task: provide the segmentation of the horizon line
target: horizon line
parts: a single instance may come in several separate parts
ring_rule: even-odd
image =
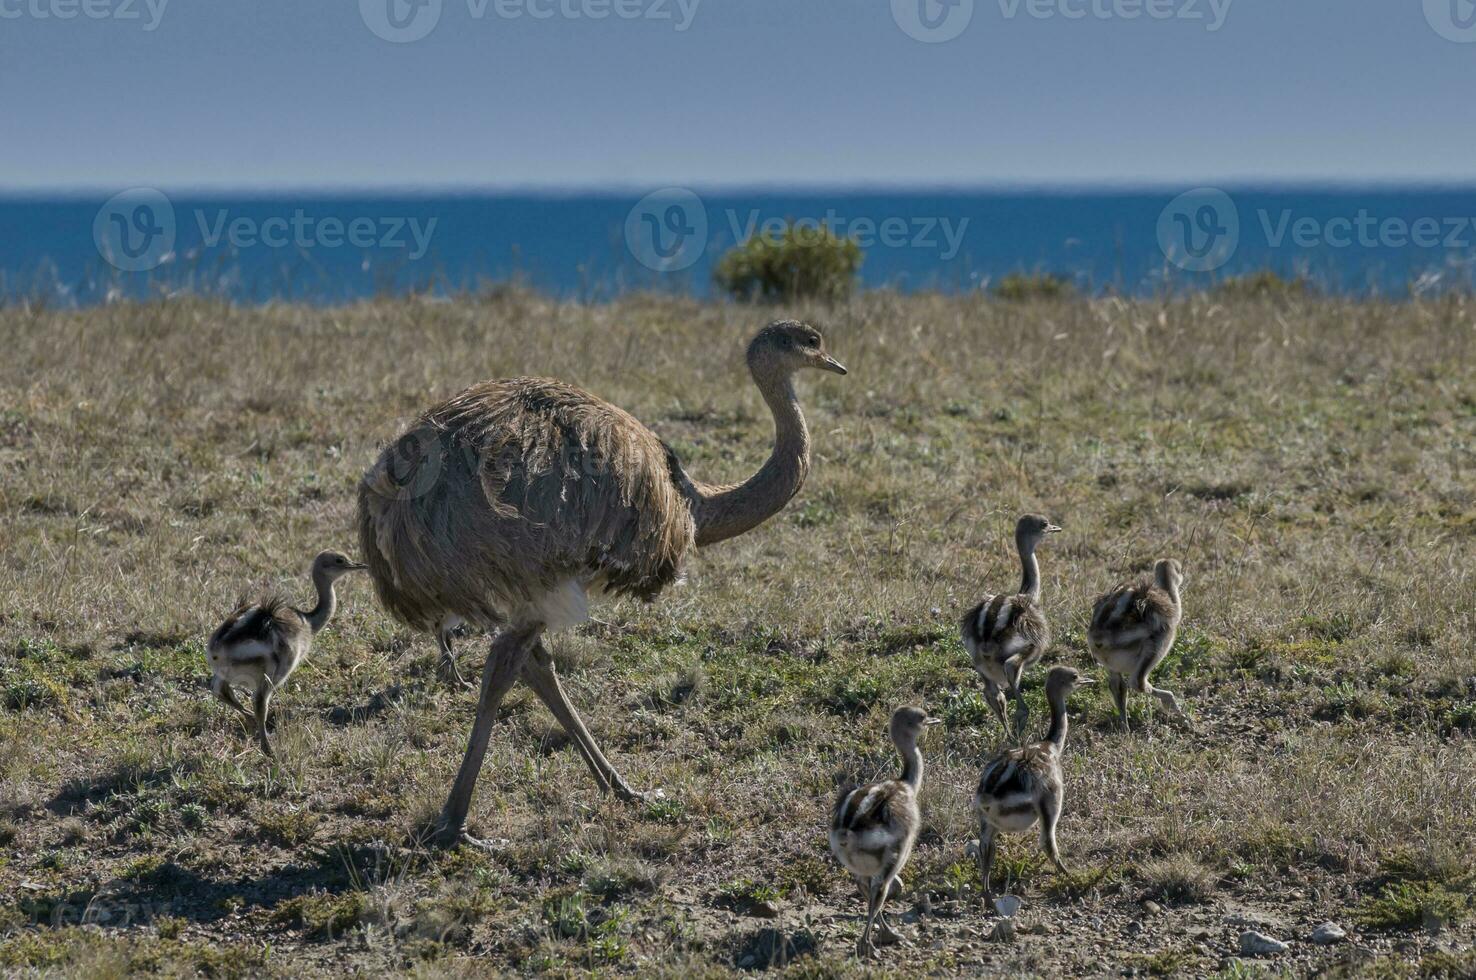
[[[1160,180],[1114,179],[939,181],[878,180],[868,181],[769,180],[738,182],[669,181],[548,184],[532,183],[484,184],[443,182],[415,185],[399,183],[370,184],[276,183],[144,184],[133,182],[114,184],[72,184],[33,187],[0,185],[0,200],[93,198],[145,187],[180,196],[233,196],[269,198],[308,195],[331,197],[371,196],[388,197],[542,197],[549,198],[642,196],[658,190],[678,188],[701,194],[724,195],[749,193],[788,194],[949,193],[1086,194],[1177,193],[1200,188],[1256,192],[1294,191],[1475,190],[1475,176],[1456,178],[1377,177],[1373,178],[1295,177],[1291,178],[1237,177]]]

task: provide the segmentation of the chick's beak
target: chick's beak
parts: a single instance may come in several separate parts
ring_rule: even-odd
[[[367,564],[357,563],[351,563],[345,567],[350,571],[365,570],[368,568]]]
[[[844,365],[829,355],[822,353],[816,366],[820,369],[841,375],[845,375],[849,372]]]
[[[928,717],[924,719],[923,724],[926,727],[930,727],[941,724],[943,723],[943,719],[934,717]]]
[[[1095,678],[1087,677],[1080,677],[1077,681],[1077,686],[1090,686],[1094,685],[1098,682]]]
[[[1058,533],[1062,531],[1063,527],[1053,524],[1047,524],[1045,529],[1046,533]]]

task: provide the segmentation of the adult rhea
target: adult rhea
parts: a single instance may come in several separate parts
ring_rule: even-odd
[[[800,488],[811,464],[809,436],[792,380],[805,367],[845,374],[847,370],[826,352],[820,332],[800,322],[779,321],[758,332],[747,349],[747,365],[774,418],[776,436],[772,455],[754,475],[739,485],[712,486],[689,479],[671,449],[630,414],[578,388],[555,380],[522,378],[476,384],[425,414],[365,473],[358,496],[362,549],[377,592],[388,611],[407,625],[441,635],[447,623],[461,620],[496,632],[484,665],[478,709],[464,758],[433,835],[437,844],[480,843],[466,833],[466,818],[499,703],[520,674],[572,737],[600,787],[626,800],[640,798],[604,756],[561,688],[542,634],[583,623],[590,589],[651,599],[675,579],[688,552],[745,533],[782,509]]]

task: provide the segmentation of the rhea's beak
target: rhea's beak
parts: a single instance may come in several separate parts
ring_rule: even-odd
[[[930,727],[944,723],[942,718],[928,717],[924,719],[923,724],[926,727]]]
[[[1077,681],[1077,686],[1090,686],[1094,685],[1098,682],[1095,678],[1085,677],[1080,677]]]
[[[349,564],[346,569],[350,571],[365,570],[368,568],[367,564]]]
[[[1047,524],[1045,531],[1047,533],[1056,533],[1060,532],[1064,529],[1060,526],[1052,524]]]
[[[849,373],[844,365],[829,355],[821,353],[819,362],[816,366],[820,369],[841,375],[845,375]]]

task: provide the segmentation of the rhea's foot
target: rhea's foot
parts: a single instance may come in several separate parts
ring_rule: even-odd
[[[511,842],[506,839],[482,839],[472,836],[466,829],[464,824],[456,824],[438,820],[424,841],[427,845],[444,849],[450,849],[463,845],[473,847],[488,852],[496,852],[506,847]]]
[[[437,671],[440,678],[443,682],[450,686],[463,689],[470,689],[474,686],[460,672],[454,658],[444,655],[439,661]]]
[[[880,945],[885,946],[901,944],[905,944],[906,939],[888,923],[879,923],[874,930],[875,942]]]
[[[629,803],[651,804],[667,799],[664,790],[657,788],[645,791],[638,791],[629,786],[623,779],[617,776],[613,786],[613,791],[622,802]]]

